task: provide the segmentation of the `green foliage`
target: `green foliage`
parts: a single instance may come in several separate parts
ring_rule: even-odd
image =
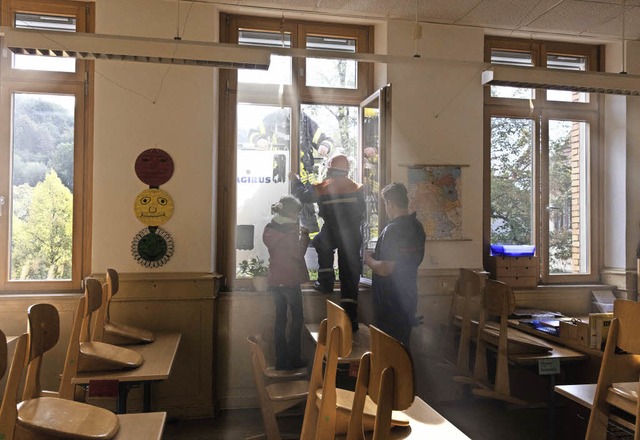
[[[247,275],[253,277],[262,276],[266,276],[268,272],[268,266],[264,260],[259,257],[254,257],[249,260],[243,260],[239,265],[239,269],[241,274]]]
[[[43,182],[38,183],[32,191],[23,185],[14,188],[13,200],[15,206],[19,207],[18,211],[14,210],[11,255],[11,279],[70,279],[72,262],[73,197],[69,189],[65,187],[55,171],[50,169]]]

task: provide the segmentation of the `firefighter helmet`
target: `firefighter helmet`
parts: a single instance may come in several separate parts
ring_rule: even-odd
[[[339,154],[332,157],[328,162],[328,168],[341,171],[348,172],[350,167],[348,158],[344,154]]]

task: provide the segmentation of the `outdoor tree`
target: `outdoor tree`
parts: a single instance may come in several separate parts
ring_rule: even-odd
[[[50,169],[43,181],[37,184],[32,192],[23,188],[19,191],[14,191],[14,198],[27,214],[22,218],[14,214],[13,223],[14,230],[12,244],[12,279],[67,279],[71,277],[72,246],[72,227],[73,197],[69,189],[65,187],[55,171]],[[20,196],[25,197],[31,196],[27,210],[25,200],[20,200]]]

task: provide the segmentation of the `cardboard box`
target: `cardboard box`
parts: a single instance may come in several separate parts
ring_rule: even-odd
[[[588,347],[590,346],[590,342],[589,323],[583,322],[576,322],[577,332],[577,337],[576,342],[581,345]]]
[[[559,338],[572,342],[576,342],[578,338],[577,329],[577,325],[569,321],[560,321],[559,326]]]
[[[613,313],[591,313],[589,316],[589,321],[590,347],[599,350],[603,350],[611,322],[613,318]]]

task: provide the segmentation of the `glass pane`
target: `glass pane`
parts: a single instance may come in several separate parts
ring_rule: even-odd
[[[534,244],[533,173],[534,124],[533,120],[523,119],[492,117],[491,122],[491,244],[506,244],[527,245]]]
[[[363,168],[363,183],[365,191],[366,211],[366,215],[365,222],[363,226],[363,242],[365,249],[374,251],[379,235],[379,199],[380,183],[379,162],[378,162],[380,147],[380,122],[379,99],[376,99],[363,108],[362,148]],[[363,277],[372,279],[372,272],[369,266],[363,265]]]
[[[292,82],[292,66],[291,57],[275,55],[271,55],[270,68],[266,71],[251,69],[238,69],[238,83],[244,83],[271,84],[283,84],[290,85]],[[265,47],[291,47],[291,33],[270,32],[247,30],[239,30],[239,45],[249,45]]]
[[[587,68],[587,58],[583,56],[549,54],[547,57],[547,67],[551,69],[558,69],[580,71],[585,71]],[[581,92],[554,90],[547,90],[547,99],[552,101],[573,102],[589,102],[589,93]]]
[[[76,17],[51,16],[36,14],[17,13],[15,17],[14,27],[21,29],[29,29],[49,31],[70,32],[76,32]],[[13,54],[12,61],[12,67],[16,69],[27,70],[51,71],[72,73],[76,71],[76,60],[73,58],[61,58],[45,56],[31,55],[21,55]]]
[[[326,176],[327,169],[326,160],[337,154],[343,154],[348,157],[350,164],[350,170],[349,177],[356,181],[360,175],[357,150],[357,138],[358,106],[346,106],[309,105],[301,105],[300,135],[299,139],[300,157],[299,167],[301,180],[306,183],[311,184],[322,181]],[[312,239],[323,225],[323,219],[318,217],[316,204],[304,204],[300,222],[310,230]],[[317,255],[314,249],[310,248],[307,254],[307,264],[312,279],[316,279]]]
[[[357,89],[357,62],[349,60],[321,59],[314,58],[306,58],[306,85],[310,87],[327,87],[347,89]],[[331,50],[352,53],[356,52],[356,39],[315,36],[307,36],[306,41],[306,48],[312,50]]]
[[[521,52],[493,49],[492,49],[491,54],[491,63],[525,67],[533,67],[532,57],[530,52]],[[535,96],[535,89],[501,86],[491,86],[491,96],[499,98],[526,99],[533,99]]]
[[[74,150],[74,118],[75,96],[66,95],[14,93],[13,98],[12,123],[12,208],[10,252],[10,280],[70,280],[72,273],[72,249]]]
[[[291,109],[278,107],[249,104],[237,104],[237,216],[236,265],[239,266],[242,261],[256,256],[264,260],[268,260],[268,252],[262,241],[262,231],[271,218],[271,205],[277,203],[281,196],[289,193],[289,186],[287,176],[290,169],[290,150],[291,130],[290,125]],[[245,275],[238,273],[239,277]]]
[[[549,274],[583,274],[588,272],[589,241],[587,168],[588,164],[589,124],[584,122],[551,120],[549,124],[549,205],[547,209],[549,214]]]

